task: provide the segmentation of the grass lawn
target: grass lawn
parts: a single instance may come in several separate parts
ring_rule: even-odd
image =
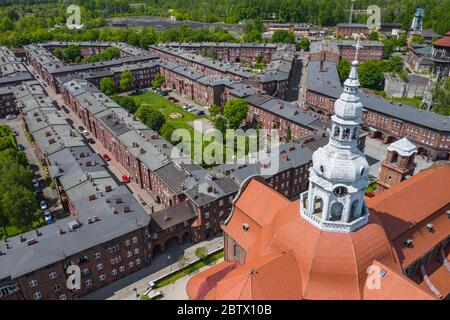
[[[191,157],[194,158],[194,150],[202,150],[202,152],[209,143],[209,139],[203,143],[201,148],[195,148],[199,143],[198,141],[194,141],[194,134],[195,130],[188,123],[199,119],[203,119],[212,120],[206,115],[199,116],[185,110],[182,107],[175,104],[168,100],[164,97],[153,92],[148,92],[141,94],[131,95],[129,96],[136,100],[136,104],[146,104],[152,106],[150,107],[161,112],[165,118],[167,123],[171,124],[174,128],[179,129],[186,129],[190,133],[191,139],[195,144],[192,145],[191,153]],[[175,119],[171,118],[169,114],[176,112],[182,115],[182,117]],[[207,168],[212,165],[208,165],[204,164],[202,165]],[[202,138],[204,139],[205,135],[202,134]]]
[[[167,277],[160,280],[155,283],[157,289],[167,285],[204,267],[212,263],[213,262],[218,260],[224,256],[223,250],[219,251],[219,252],[212,254],[208,256],[204,259],[184,268],[177,272]]]
[[[377,90],[373,92],[375,93],[382,96],[386,99],[390,101],[391,101],[404,104],[408,104],[413,106],[417,108],[419,108],[421,103],[422,97],[408,98],[405,97],[399,98],[387,96],[383,90]]]

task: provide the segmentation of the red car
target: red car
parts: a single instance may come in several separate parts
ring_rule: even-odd
[[[107,161],[111,161],[111,158],[106,154],[104,154],[103,157],[104,160]]]
[[[125,183],[129,183],[130,181],[130,180],[129,176],[125,175],[123,175],[122,178],[122,182]]]
[[[175,103],[179,102],[179,100],[175,98],[171,101]]]

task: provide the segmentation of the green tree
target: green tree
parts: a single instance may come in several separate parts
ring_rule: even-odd
[[[253,30],[249,32],[244,34],[243,39],[244,42],[261,42],[262,40],[262,33],[256,30]]]
[[[359,79],[362,87],[374,90],[380,90],[383,88],[384,74],[384,67],[382,61],[370,60],[365,61],[367,62],[362,63],[359,67]]]
[[[159,134],[160,133],[161,135],[163,137],[167,140],[170,141],[172,141],[172,134],[175,129],[172,125],[166,122],[161,126]]]
[[[127,71],[122,72],[120,76],[120,86],[123,91],[127,91],[132,87],[134,82],[133,75],[131,71],[127,70]]]
[[[385,59],[389,59],[393,53],[395,49],[396,45],[396,43],[395,39],[391,38],[383,41],[384,46],[383,57]]]
[[[159,73],[155,76],[155,78],[151,81],[151,85],[155,88],[159,88],[163,85],[165,81],[165,77]]]
[[[105,77],[101,79],[99,84],[100,88],[101,91],[107,95],[110,96],[114,95],[117,91],[116,82],[115,84],[114,80],[108,77]]]
[[[309,51],[310,49],[310,42],[309,38],[305,37],[302,37],[298,43],[296,47],[305,51]]]
[[[201,246],[201,247],[196,248],[195,253],[196,256],[201,260],[205,259],[208,255],[208,250],[205,246]]]
[[[160,132],[160,130],[165,123],[165,119],[162,113],[157,110],[154,110],[150,105],[146,104],[142,104],[137,110],[135,114],[137,118],[138,118],[146,125],[150,128],[158,132]]]
[[[3,32],[9,31],[13,30],[15,26],[13,21],[7,16],[4,16],[0,21],[0,31]]]
[[[64,56],[63,58],[63,54],[60,48],[56,48],[54,51],[54,53],[55,57],[59,59],[59,60],[63,60]]]
[[[33,227],[33,222],[36,221],[37,215],[37,204],[34,193],[26,188],[22,186],[18,185],[12,185],[8,191],[4,194],[1,200],[1,204],[2,212],[5,213],[9,223],[20,229],[29,229]]]
[[[450,78],[446,78],[436,84],[433,90],[433,111],[439,114],[450,116]]]
[[[135,113],[137,108],[135,100],[133,98],[126,96],[122,96],[114,95],[113,98],[113,100],[130,113],[132,114]]]
[[[400,56],[394,56],[396,57],[392,57],[391,59],[384,63],[384,70],[385,72],[389,72],[398,73],[402,71],[404,67],[404,63],[402,57]]]
[[[214,117],[220,114],[221,114],[221,107],[217,105],[213,105],[209,107],[208,110],[211,115],[212,116]]]
[[[376,31],[371,31],[368,36],[368,40],[373,41],[377,41],[379,38],[379,33]]]
[[[291,131],[290,127],[287,128],[286,139],[286,143],[290,142],[292,138],[292,129]]]
[[[348,77],[351,69],[351,65],[349,61],[345,59],[341,59],[339,62],[338,67],[338,71],[340,79],[342,82],[346,80]]]
[[[244,99],[236,99],[232,98],[227,100],[224,109],[224,116],[228,122],[228,127],[232,129],[238,129],[242,122],[246,117],[248,112],[248,102]]]
[[[419,44],[423,43],[425,39],[423,35],[418,34],[416,35],[412,35],[411,39],[412,43]]]
[[[81,51],[79,45],[71,44],[65,48],[63,56],[64,57],[64,61],[69,62],[76,62],[81,56]]]
[[[227,119],[224,117],[220,115],[218,115],[214,118],[213,122],[214,128],[218,130],[224,134],[225,134],[227,127]]]
[[[294,43],[295,41],[295,34],[292,32],[291,32],[284,30],[276,30],[273,34],[271,40],[271,42],[276,43]]]

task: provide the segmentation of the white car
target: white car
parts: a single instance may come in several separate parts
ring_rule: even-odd
[[[11,120],[17,118],[17,116],[13,114],[9,114],[6,116],[6,120]]]
[[[82,131],[82,135],[83,134],[86,136],[90,135],[89,134],[89,133],[86,129]]]
[[[41,200],[40,203],[40,207],[42,210],[46,210],[48,207],[45,200]]]
[[[196,108],[192,106],[188,111],[190,112],[194,112],[198,110]]]

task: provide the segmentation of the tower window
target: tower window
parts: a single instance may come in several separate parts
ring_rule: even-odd
[[[323,172],[325,171],[323,165],[320,165],[320,169],[321,173],[325,173]]]
[[[345,128],[343,132],[343,134],[342,138],[345,139],[349,139],[350,135],[350,130],[349,128]]]
[[[337,126],[335,126],[333,135],[334,137],[338,137],[340,133],[340,128]]]

